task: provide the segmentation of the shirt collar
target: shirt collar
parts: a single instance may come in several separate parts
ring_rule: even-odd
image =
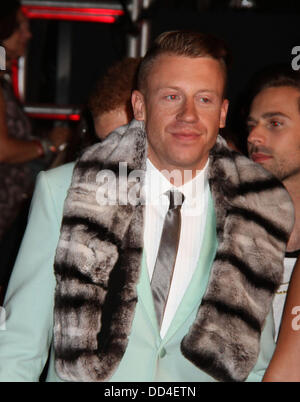
[[[190,207],[194,208],[196,204],[203,203],[203,196],[207,188],[208,184],[208,177],[207,179],[209,160],[207,162],[204,168],[198,172],[196,176],[181,186],[177,188],[171,184],[167,178],[153,165],[151,161],[147,157],[145,181],[146,185],[145,190],[146,199],[146,203],[154,203],[159,202],[163,194],[167,191],[171,189],[176,189],[184,194],[185,199],[183,207]]]

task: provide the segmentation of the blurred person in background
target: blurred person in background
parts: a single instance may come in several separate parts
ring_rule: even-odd
[[[99,79],[90,95],[86,108],[82,111],[82,119],[78,135],[73,136],[66,150],[66,162],[73,161],[78,158],[84,149],[95,143],[103,140],[114,130],[118,127],[129,123],[133,117],[133,112],[131,102],[131,95],[136,83],[136,78],[137,72],[141,58],[128,57],[116,62],[108,68],[107,72]]]
[[[22,237],[26,218],[28,201],[30,201],[36,176],[39,171],[48,167],[59,146],[67,141],[70,136],[70,129],[61,127],[55,127],[45,136],[34,132],[30,121],[23,111],[22,105],[16,97],[12,88],[11,71],[13,62],[20,57],[25,55],[28,43],[31,38],[31,34],[28,20],[22,11],[20,2],[16,0],[5,1],[0,4],[0,45],[5,48],[6,57],[5,70],[0,71],[0,211],[0,292],[2,293],[7,283],[17,250]]]

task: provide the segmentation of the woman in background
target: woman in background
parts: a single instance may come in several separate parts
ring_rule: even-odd
[[[24,55],[31,36],[28,20],[21,10],[21,6],[19,0],[12,0],[0,3],[0,45],[5,48],[6,58],[6,69],[0,72],[0,212],[0,288],[5,286],[8,279],[10,267],[13,263],[13,255],[17,250],[19,242],[23,234],[23,226],[18,219],[22,210],[31,198],[36,175],[39,171],[48,167],[59,146],[69,138],[71,130],[60,127],[55,128],[46,136],[35,136],[30,121],[25,114],[21,104],[16,97],[13,90],[11,80],[11,70],[13,61]]]

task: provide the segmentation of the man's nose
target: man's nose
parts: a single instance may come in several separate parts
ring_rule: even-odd
[[[196,107],[193,100],[191,99],[186,99],[184,103],[181,105],[180,109],[177,114],[177,120],[192,123],[196,122],[198,119],[198,115]]]
[[[248,140],[247,138],[248,143],[255,145],[261,145],[265,144],[267,138],[266,133],[263,127],[259,124],[256,124],[251,130],[248,136]]]

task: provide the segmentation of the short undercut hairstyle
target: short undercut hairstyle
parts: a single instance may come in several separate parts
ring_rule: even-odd
[[[249,107],[256,96],[265,89],[277,87],[281,87],[285,86],[294,88],[298,90],[300,95],[300,71],[293,70],[290,64],[275,64],[277,65],[268,66],[256,73],[248,84],[248,101]],[[299,111],[300,109],[300,102],[299,104]]]
[[[193,58],[206,57],[210,57],[219,61],[224,71],[225,86],[226,86],[228,69],[231,63],[232,56],[228,47],[224,41],[210,34],[190,31],[169,31],[159,35],[142,60],[139,69],[137,81],[137,89],[143,92],[147,85],[147,79],[154,62],[159,56],[164,54],[181,56]]]
[[[300,71],[293,70],[290,63],[279,63],[266,66],[254,73],[248,81],[244,89],[240,93],[236,103],[236,107],[231,124],[234,132],[239,133],[238,137],[239,147],[244,155],[248,155],[247,146],[247,140],[249,133],[247,125],[247,121],[250,113],[251,107],[255,97],[264,90],[271,88],[290,87],[294,88],[299,91],[298,106],[300,114]]]

